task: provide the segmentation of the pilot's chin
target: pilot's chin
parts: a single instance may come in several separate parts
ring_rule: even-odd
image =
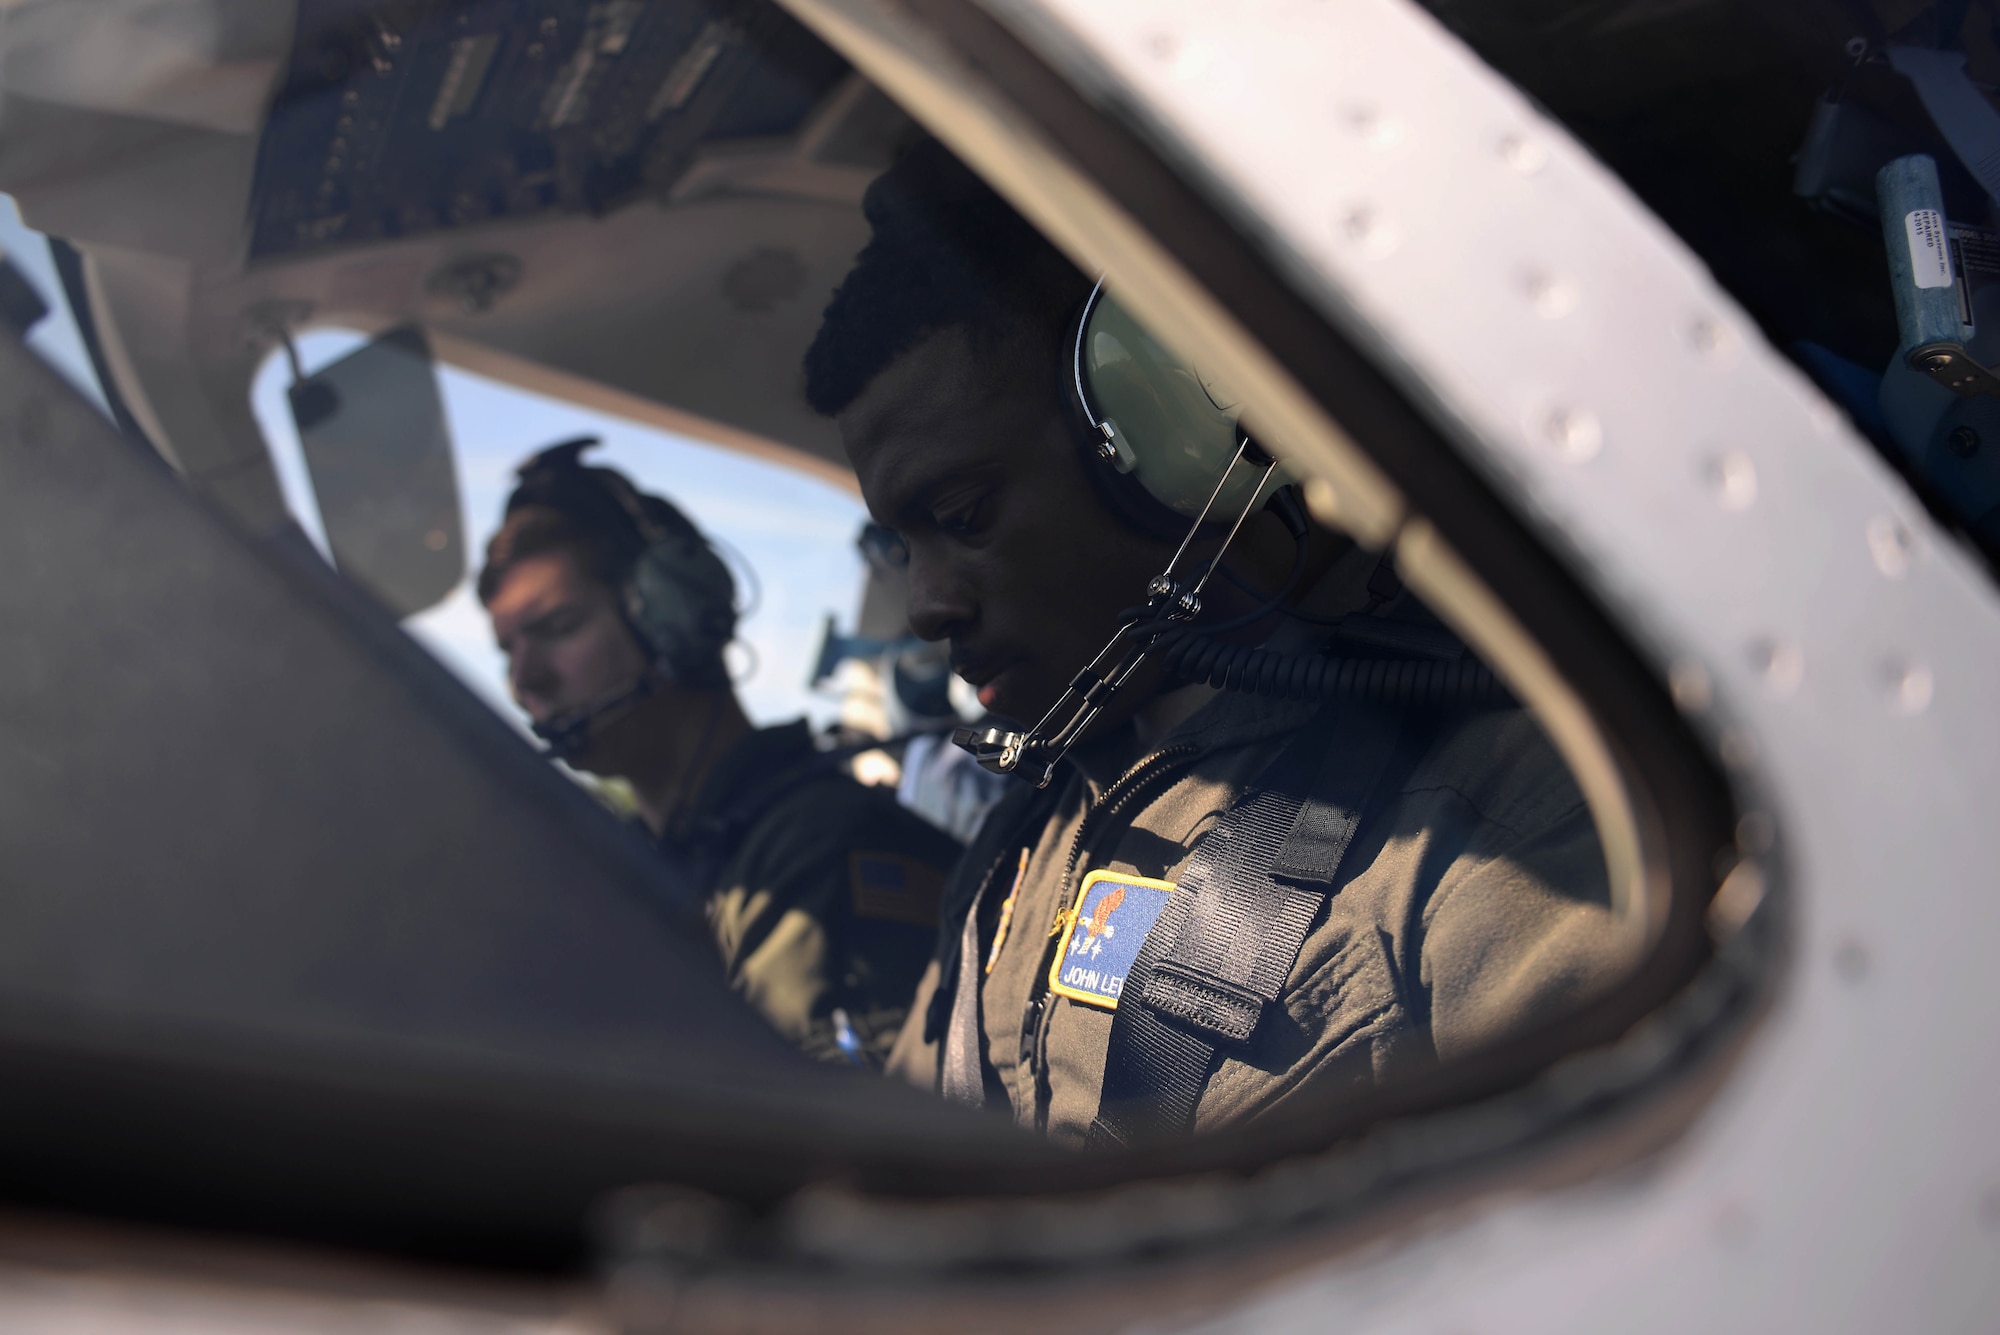
[[[1024,691],[1012,673],[1003,673],[977,691],[977,699],[990,716],[1023,726],[1042,716],[1057,697],[1057,693]]]

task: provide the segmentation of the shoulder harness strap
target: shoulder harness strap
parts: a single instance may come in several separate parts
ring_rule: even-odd
[[[693,840],[707,845],[729,847],[744,837],[773,806],[804,785],[839,774],[842,765],[852,759],[856,749],[845,748],[813,754],[740,794],[720,810],[696,819],[689,833]]]
[[[1100,1105],[1089,1139],[1093,1146],[1140,1144],[1187,1131],[1221,1050],[1247,1047],[1263,1017],[1275,1004],[1313,924],[1326,902],[1371,794],[1382,779],[1403,728],[1398,716],[1377,706],[1341,703],[1322,711],[1200,840],[1160,918],[1138,954],[1113,1019]]]

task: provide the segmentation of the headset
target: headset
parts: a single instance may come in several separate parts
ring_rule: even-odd
[[[1239,423],[1240,401],[1223,382],[1167,352],[1099,282],[1069,325],[1066,396],[1096,459],[1092,470],[1099,492],[1122,521],[1169,542],[1186,534],[1189,519],[1202,520],[1207,512],[1243,511],[1270,500],[1294,480],[1280,465],[1253,482],[1253,470],[1272,462],[1252,441],[1245,458],[1253,467],[1238,471],[1232,465],[1248,436]]]
[[[1226,689],[1294,699],[1360,697],[1419,707],[1505,707],[1512,700],[1483,665],[1442,656],[1338,659],[1235,645],[1213,637],[1282,610],[1304,572],[1311,529],[1291,474],[1243,428],[1241,399],[1216,377],[1164,349],[1098,280],[1068,333],[1067,396],[1095,460],[1092,483],[1116,515],[1140,530],[1180,542],[1164,571],[1149,583],[1144,604],[1127,610],[1109,641],[1037,723],[1025,733],[994,727],[957,729],[952,739],[989,771],[1019,775],[1045,788],[1060,761],[1149,657],[1161,659],[1178,676]],[[1249,516],[1261,506],[1280,518],[1295,542],[1295,559],[1286,583],[1245,614],[1197,627],[1202,593]],[[1189,552],[1205,529],[1221,536],[1213,555],[1195,560]]]
[[[601,443],[598,437],[586,436],[560,442],[537,453],[517,469],[518,484],[506,504],[506,515],[527,507],[546,507],[612,537],[627,572],[616,591],[618,613],[649,662],[638,681],[614,693],[531,726],[553,755],[566,761],[581,757],[597,727],[635,709],[665,682],[702,690],[728,686],[722,655],[735,633],[738,614],[734,579],[716,550],[685,515],[662,498],[641,493],[619,471],[583,465],[581,454]]]

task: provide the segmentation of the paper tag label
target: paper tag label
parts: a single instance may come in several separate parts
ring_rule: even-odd
[[[1953,284],[1945,221],[1941,213],[1933,208],[1910,211],[1904,219],[1915,286],[1921,289],[1945,288]]]

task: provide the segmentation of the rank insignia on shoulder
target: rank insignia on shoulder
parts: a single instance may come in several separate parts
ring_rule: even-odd
[[[872,851],[856,851],[848,856],[853,907],[857,917],[935,927],[938,922],[944,875],[935,867],[898,854]]]
[[[1098,1007],[1115,1010],[1130,970],[1143,944],[1175,888],[1175,883],[1101,870],[1088,874],[1066,919],[1064,939],[1050,970],[1049,982],[1052,992]]]

